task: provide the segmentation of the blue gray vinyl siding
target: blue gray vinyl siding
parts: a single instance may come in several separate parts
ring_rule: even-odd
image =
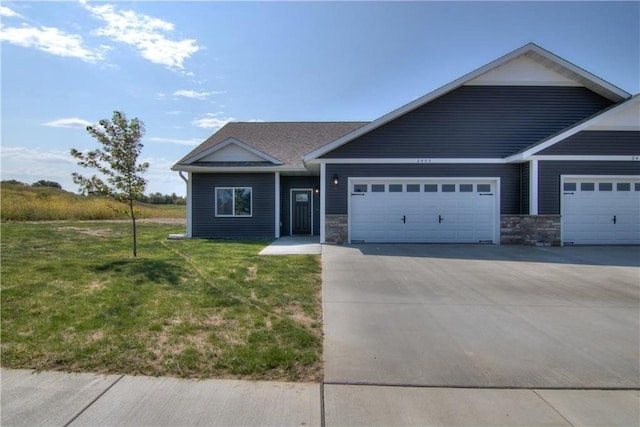
[[[521,201],[520,178],[521,168],[519,164],[396,164],[392,165],[376,164],[360,164],[356,165],[340,164],[327,164],[326,169],[326,214],[347,214],[348,177],[482,177],[501,178],[501,214],[520,214]],[[332,180],[334,174],[338,175],[339,183],[336,187]]]
[[[281,235],[284,236],[290,235],[290,189],[296,189],[319,188],[320,182],[319,176],[280,176],[281,198]],[[320,196],[313,191],[313,235],[319,235],[320,225]]]
[[[520,86],[462,86],[322,156],[326,158],[502,158],[519,151],[611,105],[610,101],[585,88],[574,87]]]
[[[192,175],[192,237],[211,238],[275,238],[275,175],[271,173],[245,173],[229,174],[196,173]],[[252,187],[252,217],[215,217],[215,187]]]
[[[530,181],[530,165],[528,162],[520,164],[520,171],[521,203],[520,214],[530,214],[529,198],[530,193],[529,189]]]
[[[537,155],[640,155],[640,131],[581,131],[556,144],[541,151]]]
[[[539,183],[538,192],[539,214],[560,214],[560,175],[640,175],[640,162],[582,161],[539,161]]]

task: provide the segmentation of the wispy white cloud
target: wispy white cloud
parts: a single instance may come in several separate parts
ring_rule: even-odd
[[[173,93],[174,96],[190,98],[203,100],[207,98],[211,93],[209,92],[199,92],[191,90],[178,90]]]
[[[84,129],[88,126],[93,124],[86,120],[78,118],[64,118],[48,122],[43,124],[44,126],[64,128],[79,128]]]
[[[48,151],[37,148],[32,148],[17,146],[2,146],[1,150],[3,161],[12,160],[14,164],[19,164],[16,162],[32,162],[34,161],[51,163],[52,162],[75,163],[75,161],[69,152],[58,150]]]
[[[78,58],[87,62],[95,62],[104,58],[102,54],[99,50],[93,50],[83,46],[83,39],[80,35],[68,34],[58,28],[42,26],[38,28],[25,25],[21,27],[10,27],[0,26],[0,41],[6,42],[23,47],[34,48],[57,56]]]
[[[155,137],[151,137],[147,139],[152,142],[163,143],[170,143],[189,146],[193,146],[197,145],[202,142],[202,140],[193,138],[189,139],[177,139],[171,138]]]
[[[219,112],[217,113],[208,113],[201,117],[194,119],[192,122],[193,125],[203,128],[209,128],[217,130],[229,122],[237,119],[230,117],[221,117],[225,113]]]
[[[180,110],[176,110],[172,111],[169,111],[164,114],[171,115],[178,115],[182,113]]]
[[[96,35],[108,37],[113,40],[129,45],[137,49],[142,57],[154,63],[166,66],[173,69],[184,69],[184,62],[201,48],[194,39],[172,39],[175,24],[130,10],[116,10],[114,6],[106,4],[93,6],[83,2],[85,8],[97,18],[103,21],[107,25],[95,31]]]
[[[18,13],[5,6],[0,5],[0,16],[5,17],[13,17],[20,18],[23,16]]]

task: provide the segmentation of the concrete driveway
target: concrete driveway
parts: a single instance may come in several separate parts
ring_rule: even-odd
[[[575,247],[553,248],[483,245],[370,245],[325,246],[323,250],[323,298],[325,345],[325,383],[408,385],[469,387],[557,388],[640,388],[640,247]]]

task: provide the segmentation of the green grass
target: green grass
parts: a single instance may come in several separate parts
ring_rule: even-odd
[[[1,221],[31,221],[54,220],[87,220],[110,219],[126,219],[127,215],[115,211],[110,206],[116,207],[120,211],[128,209],[126,205],[103,197],[86,197],[50,187],[32,187],[16,184],[3,183],[0,189],[0,197],[2,204],[0,215]],[[184,218],[186,214],[186,207],[175,205],[155,205],[140,203],[136,203],[136,209],[139,213],[140,218]]]
[[[321,284],[319,256],[264,257],[257,255],[266,242],[190,240],[166,240],[167,234],[182,232],[182,228],[171,225],[144,223],[139,225],[139,258],[130,257],[129,223],[65,223],[1,223],[1,363],[3,367],[84,372],[159,375],[200,378],[219,377],[313,381],[321,380]]]

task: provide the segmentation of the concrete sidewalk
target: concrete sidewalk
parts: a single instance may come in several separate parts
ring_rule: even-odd
[[[377,425],[464,426],[638,426],[640,422],[640,391],[489,389],[435,388],[290,383],[225,380],[186,380],[173,378],[40,372],[1,369],[1,426],[70,425],[186,425],[231,426],[373,426]]]
[[[319,242],[319,236],[283,236],[274,241],[260,252],[260,255],[318,255],[322,254],[322,246]]]

